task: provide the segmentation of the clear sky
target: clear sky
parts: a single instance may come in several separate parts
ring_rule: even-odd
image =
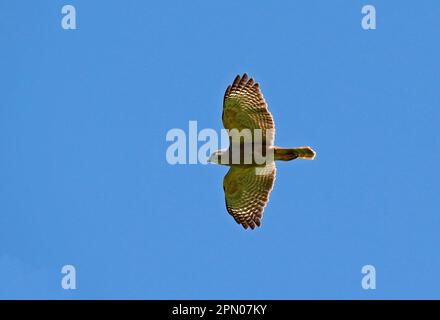
[[[440,298],[440,205],[439,201],[440,43],[439,1],[126,1],[0,1],[0,9],[0,298],[189,298],[291,299],[300,298]],[[246,232],[226,213],[222,183],[227,168],[214,165],[168,165],[166,133],[173,128],[188,130],[188,121],[197,120],[199,128],[221,129],[222,95],[237,74],[246,72],[259,82],[277,126],[276,144],[283,146],[311,145],[318,153],[316,160],[279,163],[276,183],[260,229]],[[78,30],[61,29],[61,7],[67,3],[76,6]],[[374,4],[377,11],[377,30],[364,31],[361,27],[362,5]],[[61,289],[61,266],[69,264],[76,267],[77,290]],[[362,266],[369,264],[376,268],[376,290],[361,289]]]

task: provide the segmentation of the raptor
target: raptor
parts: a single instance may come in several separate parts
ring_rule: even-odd
[[[207,161],[231,167],[224,178],[223,186],[227,211],[231,214],[237,223],[242,225],[245,229],[260,226],[264,210],[275,181],[276,171],[275,160],[287,161],[298,159],[311,160],[315,158],[315,153],[312,148],[307,146],[295,148],[282,148],[274,145],[275,133],[274,121],[258,84],[245,73],[243,76],[238,75],[232,84],[228,86],[224,95],[222,121],[224,126],[228,131],[230,141],[228,149],[215,151]]]

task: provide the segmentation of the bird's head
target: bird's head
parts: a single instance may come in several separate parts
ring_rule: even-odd
[[[213,152],[209,158],[208,161],[209,163],[222,164],[222,157],[226,150],[218,150],[214,152]]]

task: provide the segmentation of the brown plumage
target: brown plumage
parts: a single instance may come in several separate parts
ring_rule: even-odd
[[[230,145],[228,149],[215,152],[210,158],[210,162],[231,166],[224,179],[223,185],[225,196],[226,207],[237,223],[241,224],[245,229],[249,228],[253,229],[261,225],[264,209],[268,202],[270,193],[273,187],[276,175],[275,160],[289,161],[297,158],[304,159],[314,159],[315,153],[310,147],[290,148],[281,148],[274,146],[275,132],[275,125],[259,86],[253,79],[244,74],[241,78],[239,74],[227,88],[224,97],[222,119],[224,127],[228,130],[230,137]],[[234,141],[233,132],[241,132],[249,130],[253,138],[255,133],[261,133],[261,139],[248,142],[239,139]],[[255,161],[256,156],[260,153],[256,150],[261,150],[263,155],[271,153],[273,157],[267,157],[266,162],[261,164]],[[250,148],[252,162],[244,162],[246,146]],[[233,162],[232,155],[238,149],[240,153],[239,162]]]

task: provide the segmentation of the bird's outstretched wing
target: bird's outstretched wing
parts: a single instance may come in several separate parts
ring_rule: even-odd
[[[253,230],[256,226],[260,226],[264,209],[269,199],[269,196],[275,181],[276,171],[275,163],[272,162],[262,167],[248,166],[231,166],[228,172],[225,176],[223,186],[225,194],[226,207],[228,211],[234,218],[237,223],[241,224],[246,230],[249,226]]]
[[[224,98],[222,119],[224,127],[229,130],[236,129],[240,131],[244,129],[249,129],[252,131],[255,129],[261,129],[264,142],[269,145],[273,145],[275,132],[275,127],[272,115],[268,110],[267,105],[262,94],[258,83],[254,83],[252,78],[249,79],[246,73],[241,78],[238,74],[232,85],[229,85],[225,93]]]

